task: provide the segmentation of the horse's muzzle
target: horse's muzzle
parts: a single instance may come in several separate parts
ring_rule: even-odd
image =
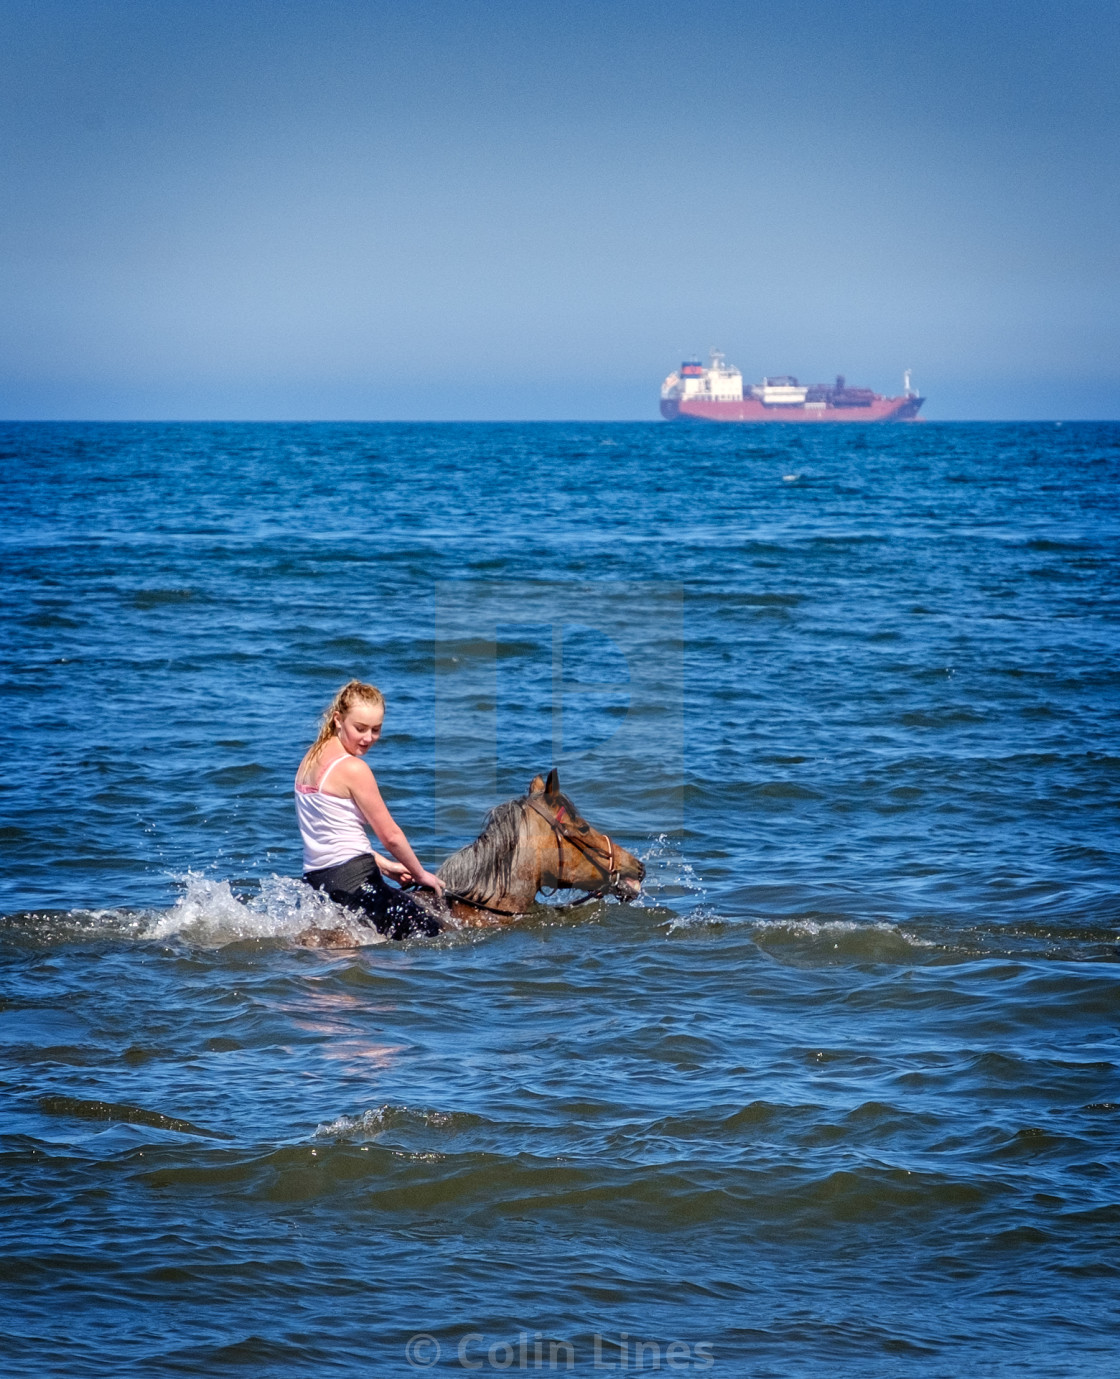
[[[645,872],[645,867],[635,859],[634,869],[628,869],[625,874],[620,874],[612,887],[612,893],[619,899],[625,901],[633,899],[640,895]]]

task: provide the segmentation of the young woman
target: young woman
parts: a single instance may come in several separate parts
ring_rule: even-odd
[[[304,881],[395,940],[416,933],[431,935],[440,931],[441,924],[406,895],[385,885],[382,872],[402,882],[413,881],[441,895],[444,884],[421,864],[384,803],[373,774],[362,758],[380,736],[385,710],[385,699],[375,687],[353,679],[340,690],[324,714],[320,733],[300,764],[295,783],[296,810],[304,849]],[[364,830],[369,826],[396,861],[375,853]]]

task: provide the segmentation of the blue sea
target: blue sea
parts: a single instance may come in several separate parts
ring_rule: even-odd
[[[772,1379],[1116,1375],[1120,1320],[1120,746],[1120,425],[712,426],[655,424],[5,424],[0,427],[3,784],[0,793],[0,1034],[3,1062],[0,1372],[11,1377],[223,1376],[370,1379],[419,1373],[704,1373]],[[324,910],[302,883],[291,779],[328,700],[348,677],[375,681],[388,699],[385,735],[369,758],[391,809],[429,865],[477,834],[488,810],[554,764],[577,807],[646,863],[643,897],[539,910],[513,926],[325,951],[293,941]]]

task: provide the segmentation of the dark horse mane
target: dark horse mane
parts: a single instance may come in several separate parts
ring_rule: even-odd
[[[488,814],[483,832],[475,841],[449,856],[440,867],[437,873],[450,889],[461,894],[473,894],[479,899],[509,890],[512,882],[512,865],[519,840],[527,802],[525,796],[496,805]]]

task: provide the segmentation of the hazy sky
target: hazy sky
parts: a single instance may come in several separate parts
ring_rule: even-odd
[[[656,418],[659,382],[686,354],[719,345],[750,380],[779,371],[897,391],[909,366],[934,418],[1120,417],[1120,7],[1112,0],[941,0],[934,2],[567,0],[0,0],[0,416],[12,418]]]

